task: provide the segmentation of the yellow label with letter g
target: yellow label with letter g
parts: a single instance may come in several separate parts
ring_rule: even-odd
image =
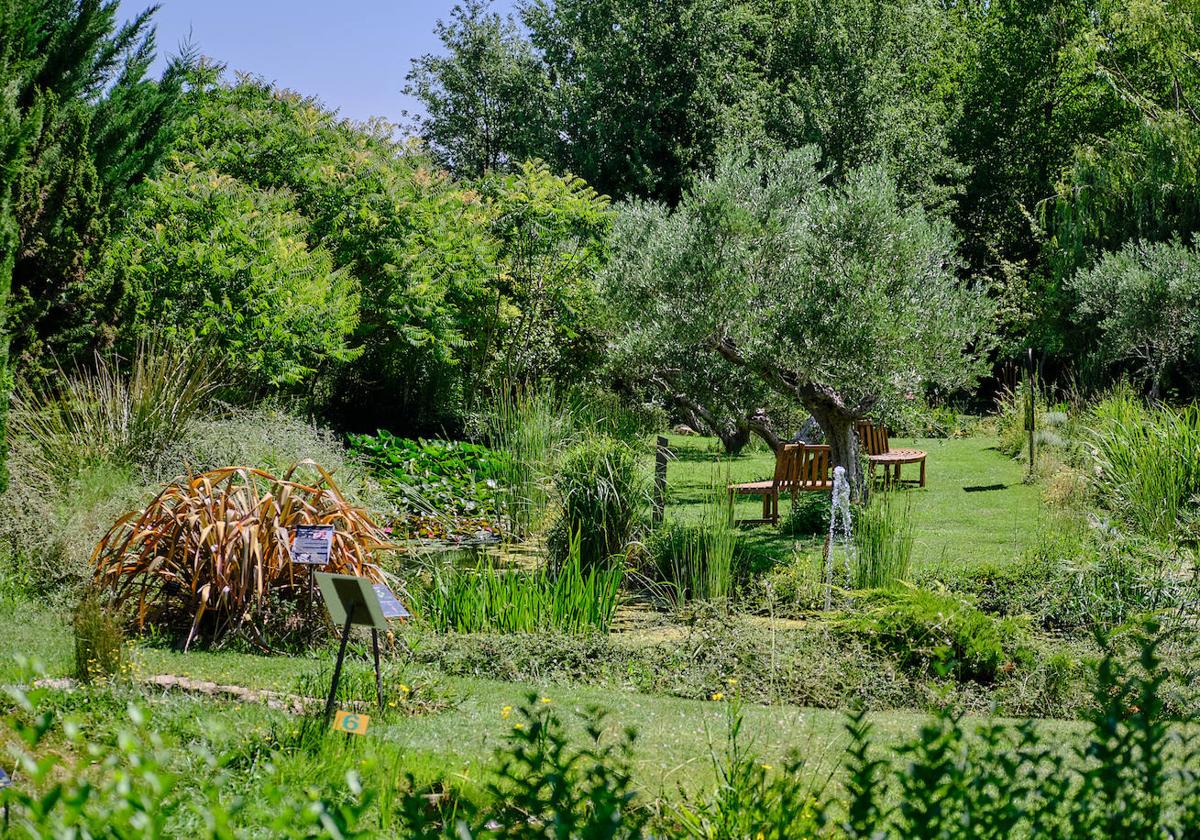
[[[365,734],[369,723],[369,716],[345,711],[337,711],[333,723],[333,730],[358,735]]]

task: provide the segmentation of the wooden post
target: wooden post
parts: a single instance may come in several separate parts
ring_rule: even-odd
[[[667,464],[670,454],[668,438],[659,435],[656,442],[654,492],[652,518],[652,522],[656,525],[662,522],[664,515],[667,472]]]
[[[1036,400],[1033,350],[1029,347],[1028,352],[1027,383],[1026,422],[1029,438],[1029,464],[1028,477],[1031,481],[1035,475],[1036,461],[1036,427],[1037,423]]]
[[[336,693],[338,686],[353,617],[353,607],[348,612],[341,639],[337,658],[325,709],[324,722],[327,728],[332,720],[336,699]]]

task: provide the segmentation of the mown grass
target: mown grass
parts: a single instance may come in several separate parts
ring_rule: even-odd
[[[444,777],[470,789],[481,786],[484,765],[510,725],[501,714],[505,706],[518,706],[529,694],[545,697],[559,707],[578,710],[597,705],[612,712],[607,724],[613,736],[628,726],[639,731],[632,760],[638,786],[650,796],[672,796],[680,784],[692,792],[713,783],[711,752],[724,741],[727,697],[738,690],[723,682],[712,686],[726,701],[694,700],[572,684],[566,685],[534,680],[513,682],[445,675],[430,669],[413,667],[404,678],[434,684],[433,692],[442,700],[434,711],[372,726],[371,738],[399,744],[402,764],[397,771],[412,772],[420,781]],[[172,674],[223,684],[291,693],[316,671],[327,667],[332,653],[269,657],[231,652],[192,651],[186,654],[166,649],[143,647],[136,653],[138,675]],[[746,706],[744,730],[764,762],[779,764],[792,749],[808,757],[812,773],[830,772],[838,763],[846,743],[844,712],[780,704]],[[289,725],[290,716],[256,704],[185,696],[156,690],[142,692],[158,730],[175,732],[184,742],[199,718],[213,718],[230,739],[251,742],[265,731]],[[0,663],[11,663],[14,652],[33,654],[46,663],[49,677],[69,676],[72,667],[70,631],[64,619],[33,605],[9,603],[0,608],[0,626],[36,626],[30,635],[0,635]],[[901,710],[872,713],[869,717],[879,736],[878,745],[887,748],[913,735],[930,717],[922,712]],[[1046,721],[1043,725],[1066,736],[1083,730],[1077,722]],[[126,703],[114,703],[109,717],[118,718]],[[18,674],[8,665],[3,678],[13,680]]]
[[[979,437],[953,440],[893,440],[894,445],[921,448],[928,452],[928,475],[926,488],[903,490],[911,497],[914,530],[913,571],[940,566],[966,567],[1009,562],[1019,557],[1034,537],[1044,515],[1040,487],[1023,483],[1024,466],[996,450],[992,438]],[[714,475],[733,483],[770,478],[774,455],[760,445],[749,448],[740,456],[731,459],[721,454],[714,438],[670,436],[671,447],[678,457],[668,465],[668,509],[681,519],[701,519]],[[769,526],[757,526],[746,530],[749,538],[782,558],[790,555],[795,541]],[[756,498],[740,497],[734,511],[739,519],[761,516],[761,504]],[[811,551],[819,550],[819,537],[802,541],[801,547]],[[789,500],[781,500],[781,515],[786,516]]]

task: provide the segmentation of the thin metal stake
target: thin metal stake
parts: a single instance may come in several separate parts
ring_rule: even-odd
[[[324,721],[326,728],[332,720],[340,676],[353,617],[353,606],[348,612],[340,643],[339,650],[332,679],[330,692],[328,696],[325,710]]]
[[[372,643],[375,671],[378,702],[381,714],[384,712],[384,699],[381,672],[380,661],[378,630],[372,627]]]

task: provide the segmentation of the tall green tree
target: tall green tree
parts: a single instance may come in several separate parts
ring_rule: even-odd
[[[554,144],[550,77],[514,18],[489,12],[485,0],[468,0],[452,9],[449,21],[438,21],[435,30],[445,54],[426,54],[414,59],[404,91],[422,101],[425,111],[418,119],[418,131],[439,164],[465,177],[480,177],[486,173],[509,169],[529,158],[548,155]]]
[[[152,81],[146,75],[154,54],[151,8],[118,27],[118,3],[95,0],[0,0],[0,315],[4,320],[0,354],[3,361],[1,405],[5,406],[15,364],[44,365],[46,351],[68,355],[93,346],[102,336],[97,329],[111,300],[104,289],[92,287],[92,275],[104,238],[125,212],[137,185],[155,168],[168,146],[182,85],[183,61],[172,62],[160,80]]]
[[[1192,0],[1107,0],[1098,4],[1095,26],[1080,47],[1081,56],[1110,93],[1110,111],[1121,119],[1117,127],[1097,137],[1085,138],[1073,148],[1072,159],[1060,178],[1051,216],[1052,252],[1058,271],[1064,275],[1090,263],[1098,250],[1111,251],[1132,240],[1168,241],[1174,238],[1188,239],[1200,230],[1200,4]]]
[[[824,430],[835,463],[845,468],[854,487],[862,483],[853,423],[866,415],[880,416],[932,389],[955,389],[974,385],[987,349],[990,309],[982,293],[958,280],[954,239],[949,224],[901,203],[890,177],[878,166],[849,173],[843,185],[829,185],[816,165],[817,153],[810,148],[749,167],[732,158],[686,193],[675,210],[640,211],[645,232],[615,263],[611,281],[621,286],[612,299],[626,301],[623,314],[631,328],[680,346],[706,347],[713,366],[728,364],[758,376],[764,384],[808,410]]]
[[[928,0],[844,0],[834,3],[817,0],[790,0],[766,4],[774,24],[762,60],[769,93],[762,98],[763,130],[773,145],[786,149],[812,145],[821,149],[823,165],[835,180],[860,167],[880,164],[893,176],[903,199],[940,213],[948,210],[970,168],[950,148],[950,128],[958,117],[958,94],[965,56],[961,28],[944,4]]]
[[[1010,354],[1030,340],[1047,351],[1063,350],[1062,316],[1066,305],[1061,283],[1045,262],[1047,234],[1042,219],[1046,202],[1054,196],[1056,183],[1080,143],[1103,135],[1123,121],[1107,88],[1099,81],[1081,48],[1093,32],[1095,3],[1072,0],[1001,0],[965,3],[955,7],[968,46],[961,87],[961,115],[951,132],[954,155],[972,166],[953,217],[963,239],[962,252],[972,271],[992,277],[998,290],[1002,323]]]

